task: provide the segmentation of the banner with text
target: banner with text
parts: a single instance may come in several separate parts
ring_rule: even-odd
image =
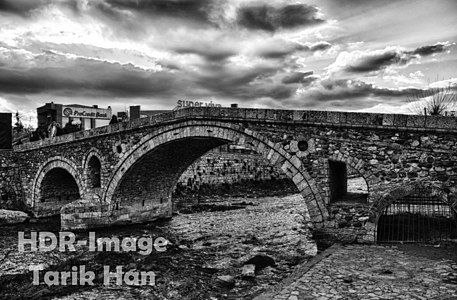
[[[89,108],[81,107],[63,106],[62,111],[63,116],[67,117],[76,118],[86,118],[107,119],[111,119],[112,115],[112,113],[111,109]]]

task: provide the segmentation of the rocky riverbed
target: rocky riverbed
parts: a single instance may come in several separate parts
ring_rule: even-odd
[[[102,252],[90,251],[87,245],[76,246],[75,252],[53,250],[49,252],[18,251],[18,232],[24,231],[27,237],[30,231],[51,231],[57,233],[59,219],[52,219],[42,222],[3,227],[0,231],[0,298],[11,299],[25,298],[76,299],[251,299],[265,289],[279,282],[294,270],[294,266],[305,261],[317,253],[316,245],[311,239],[305,220],[306,208],[300,195],[292,195],[283,197],[265,197],[256,199],[234,198],[218,201],[216,206],[210,206],[212,211],[206,211],[208,207],[199,212],[177,214],[171,220],[139,225],[133,225],[95,231],[96,237],[141,238],[152,238],[163,237],[170,242],[163,253],[155,251],[148,255],[143,255],[137,251]],[[72,267],[83,265],[95,274],[94,285],[32,285],[33,277],[28,265],[43,265],[44,271],[72,272]],[[125,282],[120,287],[112,281],[107,286],[103,280],[103,266],[110,266],[113,273],[116,266],[122,266],[124,271],[152,271],[155,275],[154,285],[128,286]],[[242,272],[246,262],[255,265],[255,275],[243,276]],[[88,232],[80,232],[76,234],[76,241],[88,240]]]

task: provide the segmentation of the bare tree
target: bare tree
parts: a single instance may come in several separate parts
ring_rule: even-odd
[[[408,97],[407,100],[411,105],[410,109],[413,113],[421,115],[444,115],[445,112],[454,107],[457,103],[457,96],[451,87],[451,84],[446,87],[441,87],[431,88],[424,90],[419,91],[419,92]]]

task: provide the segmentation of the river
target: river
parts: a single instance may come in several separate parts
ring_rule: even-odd
[[[49,252],[30,251],[18,252],[18,232],[24,232],[28,238],[30,231],[49,231],[58,234],[59,219],[50,219],[13,226],[4,226],[0,231],[0,298],[11,299],[19,298],[84,299],[251,299],[260,292],[277,283],[291,273],[296,265],[304,262],[317,253],[317,248],[311,237],[305,220],[306,208],[300,195],[290,195],[285,197],[233,198],[220,200],[208,211],[174,215],[171,220],[103,229],[93,231],[97,238],[116,237],[122,240],[131,239],[155,239],[162,237],[169,241],[164,252],[153,251],[148,255],[135,251],[91,251],[88,245],[77,245],[74,251],[61,252],[57,249]],[[94,285],[65,285],[59,284],[49,286],[43,282],[45,272],[72,272],[81,266],[95,273]],[[118,265],[125,271],[139,272],[154,272],[154,285],[145,284],[137,286],[128,285],[124,280],[120,286],[113,281],[105,285],[103,266],[109,266],[113,273]],[[256,255],[272,258],[276,264],[256,270],[255,277],[247,278],[241,276],[243,264]],[[40,285],[33,285],[33,274],[29,269],[30,265],[39,265],[45,269],[39,273]],[[88,240],[89,232],[77,232],[76,241]]]

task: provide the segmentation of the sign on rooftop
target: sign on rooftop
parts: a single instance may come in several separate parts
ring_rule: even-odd
[[[213,101],[205,102],[196,101],[184,100],[178,100],[177,103],[177,105],[175,109],[179,109],[189,107],[221,107],[221,104],[217,104],[212,102]]]
[[[112,109],[91,108],[72,106],[63,106],[62,109],[62,115],[66,117],[77,118],[86,118],[107,119],[111,119],[112,115]]]

